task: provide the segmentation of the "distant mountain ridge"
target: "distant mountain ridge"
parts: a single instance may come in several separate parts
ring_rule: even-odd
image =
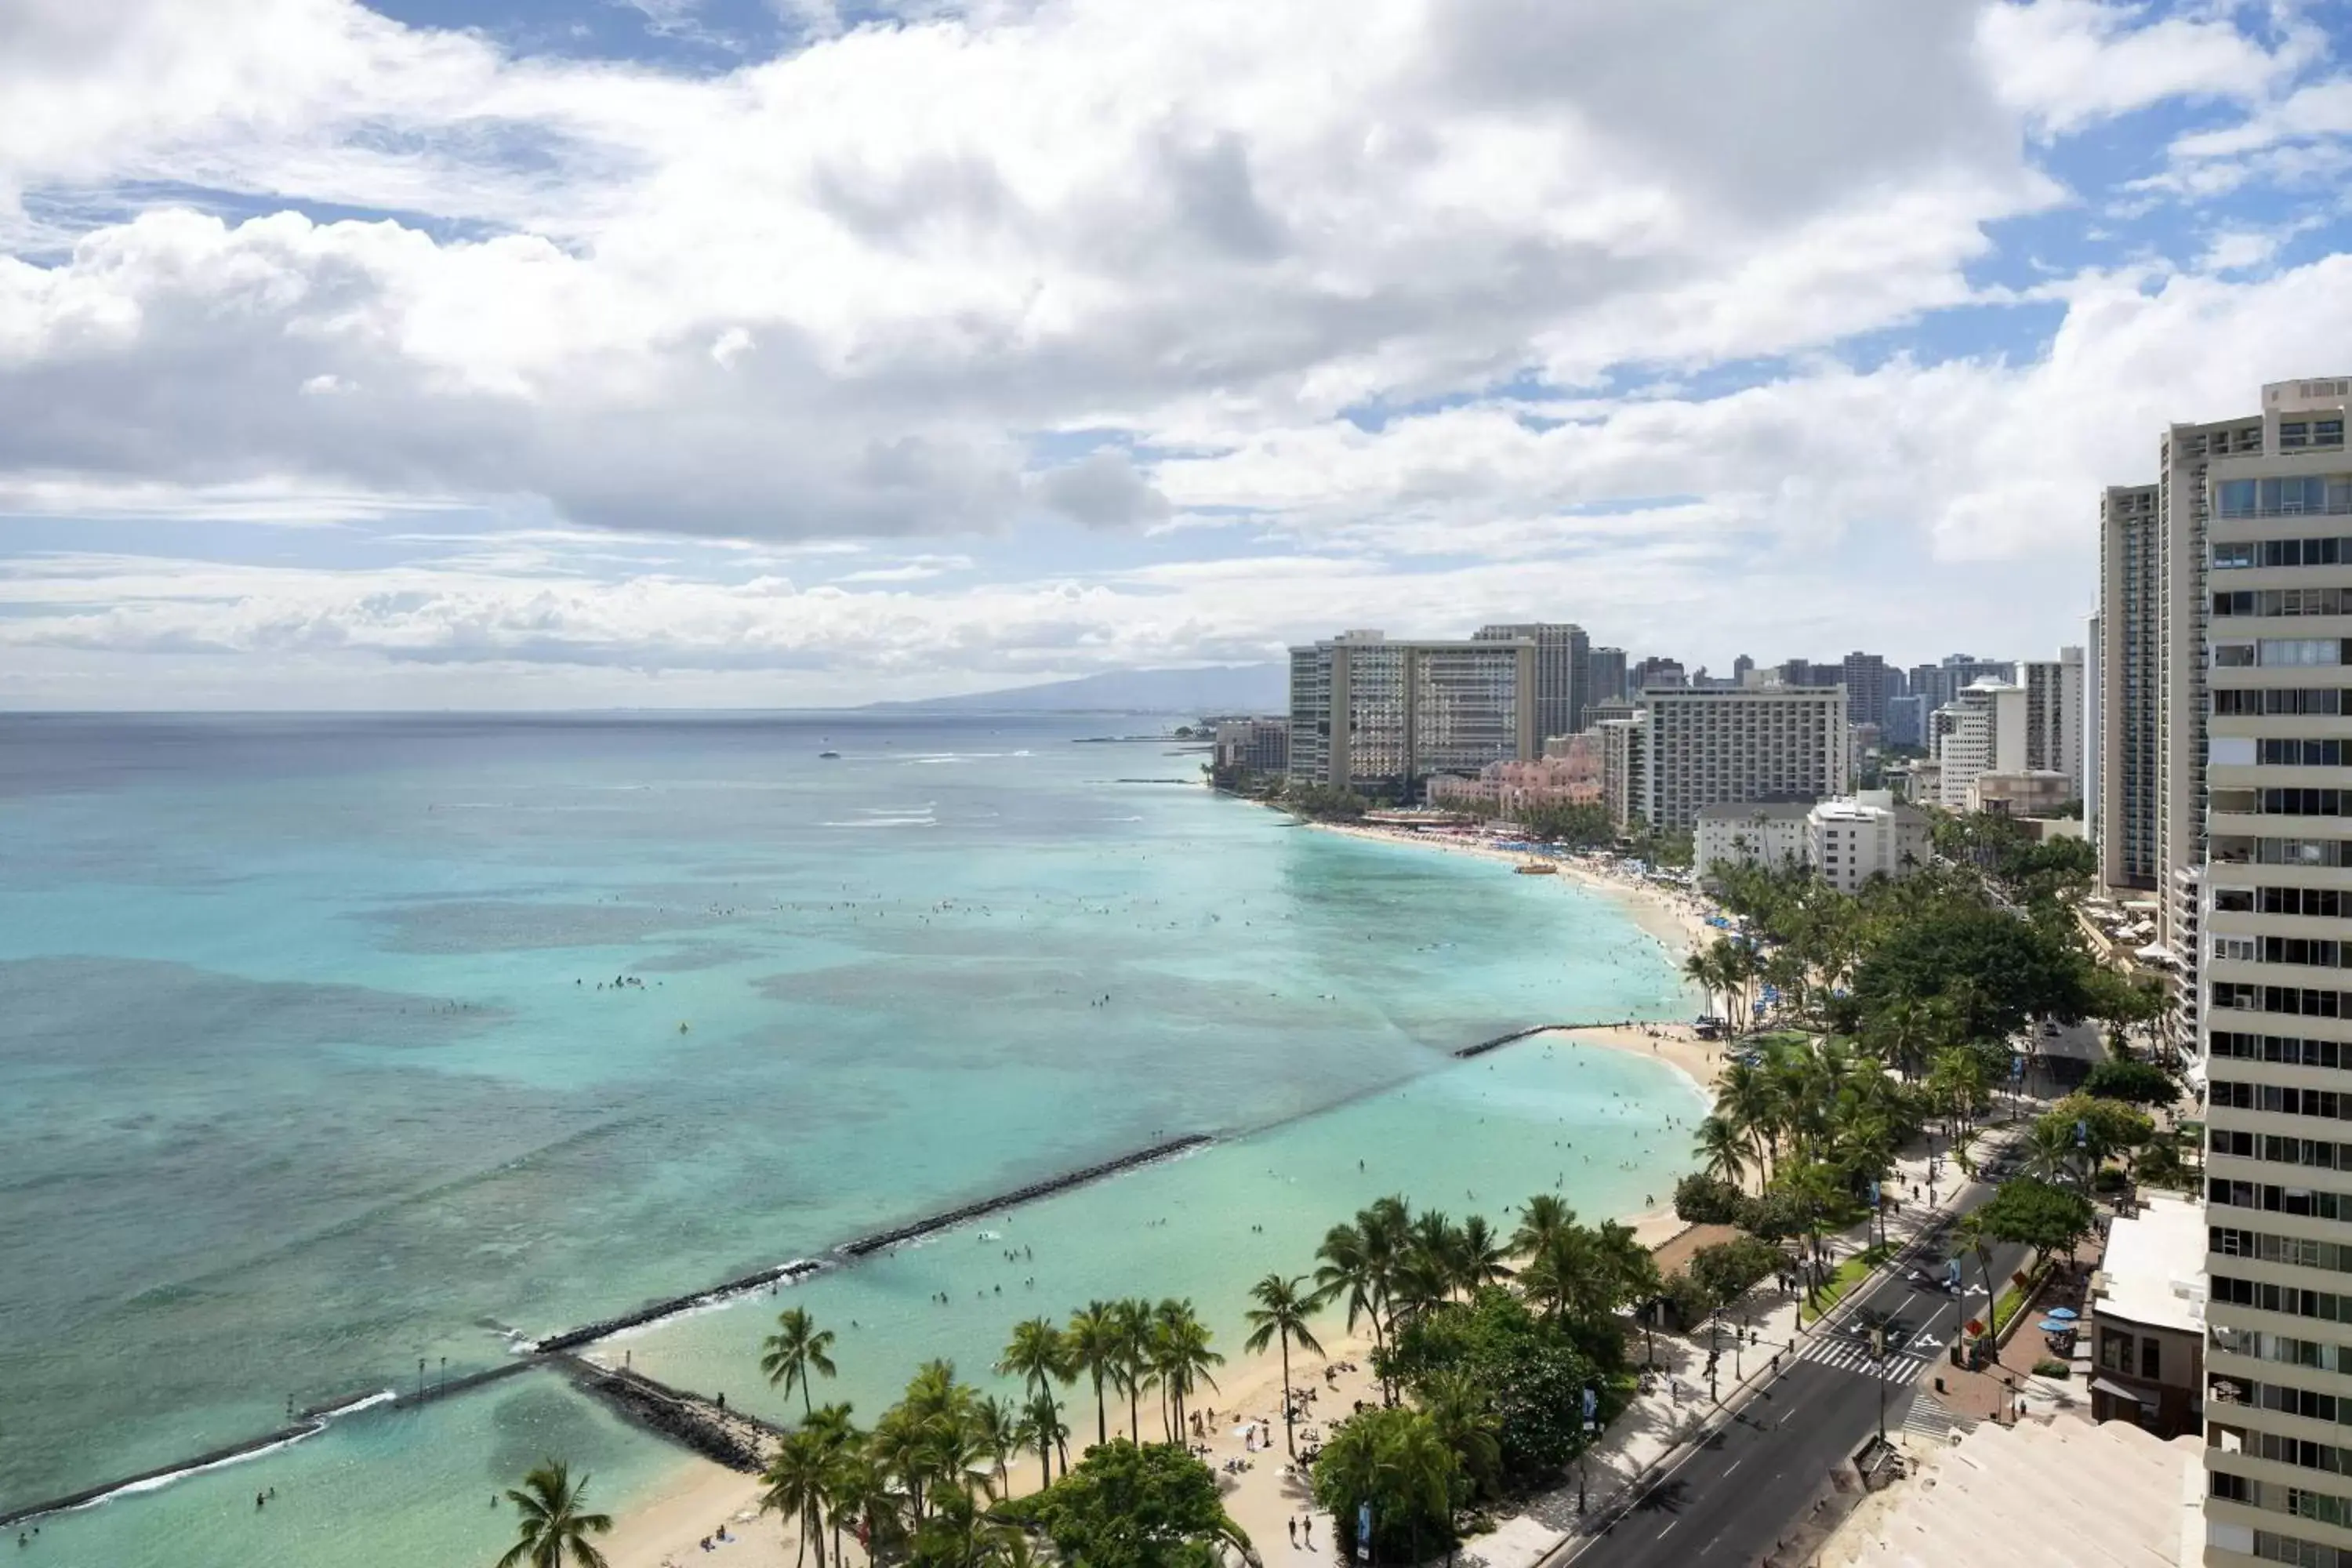
[[[1287,710],[1287,668],[1280,663],[1114,671],[1027,687],[919,700],[868,704],[871,710],[919,710],[968,712],[1140,712],[1199,716],[1214,713],[1281,713]]]

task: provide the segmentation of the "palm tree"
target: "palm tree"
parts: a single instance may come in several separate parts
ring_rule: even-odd
[[[827,1354],[835,1336],[832,1331],[816,1329],[808,1310],[796,1306],[780,1312],[777,1330],[764,1340],[761,1369],[772,1385],[781,1384],[787,1398],[796,1384],[803,1394],[804,1418],[813,1409],[810,1390],[812,1375],[834,1378],[837,1369]]]
[[[1556,1194],[1537,1194],[1523,1205],[1521,1220],[1510,1241],[1511,1254],[1528,1258],[1540,1251],[1552,1236],[1575,1223],[1574,1211]]]
[[[1251,1288],[1251,1298],[1256,1304],[1244,1314],[1252,1328],[1244,1346],[1251,1353],[1260,1353],[1269,1342],[1279,1341],[1286,1447],[1293,1460],[1296,1457],[1289,1347],[1295,1341],[1302,1349],[1321,1356],[1326,1353],[1309,1329],[1308,1321],[1316,1298],[1300,1290],[1304,1277],[1286,1278],[1271,1272]]]
[[[2037,1121],[2029,1128],[2022,1157],[2026,1173],[2053,1184],[2065,1184],[2073,1179],[2077,1157],[2081,1153],[2068,1127]]]
[[[1033,1395],[1024,1410],[1019,1429],[1022,1443],[1036,1451],[1040,1457],[1044,1486],[1051,1486],[1053,1479],[1053,1457],[1057,1448],[1062,1453],[1064,1475],[1067,1474],[1066,1444],[1070,1430],[1061,1419],[1059,1406],[1049,1394],[1041,1392]]]
[[[1097,1404],[1097,1446],[1108,1443],[1106,1379],[1112,1376],[1119,1363],[1120,1337],[1112,1304],[1092,1300],[1086,1308],[1073,1314],[1065,1332],[1066,1364],[1071,1371],[1090,1375]]]
[[[1744,1061],[1733,1061],[1721,1074],[1715,1110],[1728,1125],[1749,1138],[1769,1180],[1779,1139],[1780,1096],[1772,1080],[1761,1067]]]
[[[799,1546],[795,1563],[803,1560],[812,1541],[814,1544],[817,1568],[824,1568],[825,1550],[823,1512],[835,1461],[822,1436],[804,1427],[785,1436],[761,1479],[766,1487],[761,1497],[761,1511],[776,1511],[787,1523],[797,1522]]]
[[[1725,987],[1721,970],[1710,950],[1696,949],[1686,955],[1681,966],[1681,975],[1711,1004],[1720,995],[1725,994]],[[1728,1011],[1727,995],[1727,1018]]]
[[[1402,1419],[1378,1424],[1357,1419],[1340,1425],[1325,1448],[1317,1468],[1318,1493],[1325,1491],[1327,1473],[1331,1494],[1352,1499],[1388,1499],[1391,1509],[1416,1521],[1424,1516],[1449,1518],[1461,1464],[1429,1415],[1412,1411]],[[1339,1527],[1352,1533],[1351,1511],[1340,1513]],[[1415,1540],[1409,1561],[1420,1560],[1419,1542]]]
[[[854,1445],[839,1456],[828,1489],[827,1503],[836,1535],[844,1520],[853,1520],[871,1562],[886,1533],[897,1525],[898,1496],[891,1489],[886,1470],[877,1458],[872,1441]],[[835,1563],[843,1561],[836,1538]]]
[[[1418,1271],[1438,1284],[1441,1298],[1450,1294],[1461,1273],[1462,1232],[1443,1211],[1430,1210],[1413,1218],[1409,1228],[1407,1262],[1418,1265]]]
[[[1742,1184],[1753,1151],[1744,1135],[1720,1114],[1709,1114],[1697,1124],[1693,1152],[1701,1161],[1704,1173],[1736,1186]]]
[[[521,1487],[506,1493],[520,1512],[518,1542],[499,1560],[498,1568],[606,1568],[606,1559],[586,1540],[589,1535],[608,1533],[614,1526],[610,1515],[583,1511],[588,1477],[572,1481],[566,1464],[550,1459],[527,1474]]]
[[[1170,1407],[1169,1441],[1177,1442],[1183,1427],[1186,1405],[1194,1387],[1205,1381],[1213,1389],[1218,1387],[1208,1368],[1224,1363],[1225,1357],[1210,1348],[1211,1331],[1200,1321],[1191,1300],[1161,1300],[1154,1315],[1151,1348],[1153,1367]]]
[[[1469,1297],[1486,1285],[1501,1283],[1512,1277],[1513,1270],[1508,1267],[1506,1246],[1491,1230],[1484,1215],[1473,1215],[1466,1218],[1460,1228],[1457,1281],[1464,1294]]]
[[[877,1470],[903,1484],[912,1521],[919,1528],[924,1517],[927,1489],[931,1471],[930,1436],[921,1416],[903,1403],[888,1409],[877,1423],[868,1439],[867,1450]]]
[[[1054,1405],[1052,1388],[1055,1383],[1067,1383],[1071,1374],[1069,1341],[1046,1319],[1038,1317],[1016,1324],[1002,1357],[993,1369],[998,1375],[1021,1377],[1030,1391],[1032,1407],[1039,1400]],[[1050,1449],[1041,1452],[1041,1458],[1048,1462],[1045,1484],[1051,1485]],[[1052,1425],[1059,1426],[1058,1412]]]
[[[1127,1395],[1130,1412],[1130,1441],[1139,1444],[1139,1394],[1152,1379],[1150,1359],[1153,1312],[1150,1304],[1139,1299],[1124,1299],[1114,1304],[1113,1320],[1116,1332],[1117,1360],[1113,1378]]]
[[[1972,1211],[1959,1217],[1952,1230],[1957,1242],[1972,1251],[1979,1262],[1988,1299],[1986,1318],[1988,1335],[1997,1335],[1999,1325],[1997,1320],[1998,1291],[1991,1271],[1993,1238],[1985,1226],[1981,1211]]]
[[[974,1409],[974,1431],[993,1463],[995,1482],[992,1494],[1000,1498],[1005,1494],[1009,1459],[1022,1447],[1021,1417],[1013,1407],[992,1394],[980,1399]]]
[[[803,1430],[812,1435],[826,1454],[825,1507],[834,1539],[834,1559],[838,1565],[842,1561],[840,1539],[845,1511],[836,1500],[841,1493],[844,1476],[863,1446],[864,1439],[852,1420],[852,1406],[845,1403],[834,1403],[818,1408],[804,1420]]]
[[[1454,1453],[1466,1478],[1482,1493],[1499,1489],[1501,1457],[1499,1423],[1491,1407],[1491,1397],[1477,1378],[1456,1368],[1436,1373],[1426,1382],[1421,1392],[1421,1406],[1429,1416],[1448,1447]]]
[[[1380,1309],[1386,1283],[1374,1261],[1362,1231],[1357,1226],[1343,1224],[1330,1227],[1316,1254],[1322,1261],[1314,1277],[1318,1287],[1311,1304],[1318,1307],[1345,1299],[1347,1329],[1353,1331],[1360,1317],[1370,1318],[1376,1352],[1384,1347]]]

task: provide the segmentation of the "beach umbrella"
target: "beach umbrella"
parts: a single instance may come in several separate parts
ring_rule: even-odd
[[[2046,1319],[2038,1325],[2041,1331],[2047,1333],[2073,1333],[2077,1326],[2072,1322]]]
[[[2072,1321],[2080,1317],[2076,1310],[2063,1306],[2048,1310],[2044,1316],[2053,1319]]]

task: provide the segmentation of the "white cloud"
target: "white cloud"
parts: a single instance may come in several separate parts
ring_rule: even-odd
[[[2208,15],[2155,15],[2150,5],[2099,0],[2000,0],[1985,9],[1979,36],[2007,101],[2026,111],[2047,132],[2063,132],[2169,100],[2216,100],[2253,103],[2325,49],[2325,36],[2314,27],[2288,26],[2277,46],[2269,47],[2240,28],[2225,9]]]
[[[0,508],[50,517],[362,521],[405,509],[471,509],[523,526],[387,571],[48,557],[0,577],[0,641],[70,683],[116,661],[224,655],[343,672],[358,662],[795,679],[882,696],[902,680],[1244,657],[1338,623],[1439,630],[1508,615],[1580,614],[1608,637],[1785,648],[1924,635],[1903,590],[2030,558],[2050,568],[1996,601],[1942,592],[1936,609],[2000,637],[2050,642],[2083,601],[2097,484],[2140,475],[2162,420],[2239,405],[2325,336],[2328,268],[2263,275],[2284,227],[2209,230],[2207,254],[2009,293],[1971,283],[1996,223],[2066,201],[2032,143],[2168,100],[2247,105],[2236,138],[2176,148],[2180,169],[2314,152],[2334,101],[2294,89],[2319,47],[2293,15],[2256,37],[2224,6],[2173,15],[2083,0],[1780,0],[1772,6],[1496,0],[907,5],[905,25],[843,28],[830,5],[803,6],[808,46],[711,77],[510,56],[482,36],[404,27],[343,0],[36,0],[0,11],[0,98],[26,109],[26,133],[1,140]],[[1837,345],[1951,308],[2030,297],[2065,307],[2046,355],[1845,365]],[[137,207],[153,180],[206,187],[257,202],[390,209],[377,223]],[[1066,538],[1074,560],[1043,569],[1024,544]],[[690,3],[643,6],[662,26],[698,26]],[[620,546],[694,535],[673,561]]]

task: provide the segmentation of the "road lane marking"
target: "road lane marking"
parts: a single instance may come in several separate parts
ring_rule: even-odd
[[[1730,1472],[1738,1468],[1740,1463],[1744,1462],[1744,1457],[1740,1459],[1735,1460],[1725,1468],[1724,1474],[1727,1477]]]

